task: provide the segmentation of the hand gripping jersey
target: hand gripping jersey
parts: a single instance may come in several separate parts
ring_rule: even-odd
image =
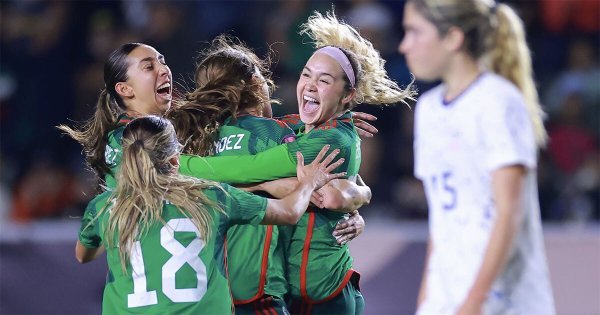
[[[174,206],[165,201],[162,216],[166,224],[158,223],[150,227],[147,233],[135,241],[126,273],[122,272],[118,250],[114,245],[106,244],[105,231],[110,211],[103,212],[97,220],[93,220],[99,210],[107,205],[111,192],[105,192],[90,202],[82,220],[79,238],[81,244],[89,248],[95,248],[104,245],[107,250],[107,259],[109,272],[103,298],[103,314],[230,314],[232,303],[225,272],[224,259],[224,239],[228,228],[235,224],[259,224],[265,215],[267,199],[244,192],[222,183],[222,190],[215,187],[204,190],[205,194],[225,211],[226,215],[211,209],[213,229],[209,241],[200,239],[195,225]]]
[[[428,201],[430,235],[433,245],[428,267],[426,299],[417,314],[454,314],[466,296],[480,268],[496,216],[491,180],[492,172],[505,166],[523,165],[527,170],[523,188],[521,208],[522,220],[506,266],[493,285],[484,307],[484,314],[555,314],[545,255],[539,213],[536,178],[536,148],[532,126],[521,94],[512,84],[500,76],[490,73],[484,73],[466,90],[451,103],[444,105],[443,98],[445,87],[441,85],[422,95],[416,107],[414,148],[415,160],[415,176],[423,181]]]
[[[282,298],[287,292],[287,284],[284,267],[285,260],[282,246],[279,242],[279,230],[277,226],[264,226],[236,225],[229,229],[227,235],[227,264],[231,290],[235,304],[244,304],[252,302],[260,298],[265,294]],[[215,152],[217,156],[252,155],[283,143],[295,140],[295,134],[286,124],[277,120],[249,115],[240,116],[234,121],[229,117],[220,128],[218,138],[215,142]]]
[[[319,302],[333,299],[345,287],[354,271],[352,269],[352,259],[350,255],[348,245],[338,245],[332,233],[338,221],[344,219],[344,214],[325,209],[309,208],[293,229],[288,250],[288,278],[291,293],[294,298],[301,298],[308,302]],[[331,144],[331,150],[337,148],[341,150],[336,158],[345,158],[344,163],[333,172],[347,171],[348,177],[355,177],[358,173],[361,161],[360,150],[360,139],[355,129],[349,112],[340,117],[326,122],[300,137],[294,142],[288,143],[288,149],[291,155],[295,156],[295,151],[301,151],[304,155],[306,164],[310,163],[325,144]]]

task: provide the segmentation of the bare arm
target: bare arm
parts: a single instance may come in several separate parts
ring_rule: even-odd
[[[84,246],[78,241],[77,241],[75,250],[76,258],[78,262],[83,264],[91,261],[95,259],[99,256],[104,252],[104,248],[105,247],[101,246],[97,248],[88,248]]]
[[[344,176],[346,173],[331,174],[329,173],[344,162],[343,158],[331,163],[335,157],[339,153],[339,149],[335,150],[324,159],[325,154],[329,148],[329,145],[325,145],[311,164],[304,166],[304,159],[301,153],[297,152],[298,163],[297,168],[297,174],[299,183],[294,191],[281,199],[268,199],[266,213],[261,224],[296,224],[307,208],[311,197],[314,190],[319,188],[326,184],[330,180]]]
[[[283,198],[291,193],[298,186],[298,181],[296,177],[289,177],[285,178],[282,178],[270,181],[268,181],[256,184],[246,184],[236,185],[236,187],[248,192],[252,192],[263,191],[268,193],[275,198]]]
[[[315,204],[321,208],[325,208],[336,211],[348,213],[353,211],[367,204],[369,204],[372,196],[370,188],[364,184],[359,175],[356,183],[349,180],[339,179],[333,180],[317,191],[322,197],[320,204]]]
[[[521,195],[525,172],[525,168],[521,166],[512,166],[499,169],[492,173],[492,187],[495,204],[497,211],[497,217],[485,253],[481,267],[469,292],[465,301],[459,310],[457,314],[480,314],[482,310],[482,306],[491,287],[505,265],[509,257],[510,251],[522,217],[522,209],[520,209]]]

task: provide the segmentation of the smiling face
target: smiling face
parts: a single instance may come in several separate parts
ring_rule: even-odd
[[[310,131],[314,127],[342,114],[345,110],[345,106],[351,99],[354,93],[349,93],[345,88],[346,83],[345,79],[345,74],[340,66],[335,59],[323,53],[315,52],[307,62],[300,76],[297,86],[297,98],[300,116],[306,127],[306,131]]]
[[[445,37],[440,35],[434,24],[427,20],[417,9],[413,3],[409,2],[405,6],[403,21],[405,35],[398,48],[400,53],[405,55],[408,66],[417,79],[425,81],[432,81],[442,78],[449,64],[450,52],[448,45],[445,41]]]
[[[172,74],[170,69],[166,64],[164,57],[155,49],[146,45],[141,45],[133,50],[127,57],[128,68],[127,71],[127,81],[117,83],[116,90],[122,97],[128,109],[143,115],[153,114],[162,115],[170,108],[172,99]]]

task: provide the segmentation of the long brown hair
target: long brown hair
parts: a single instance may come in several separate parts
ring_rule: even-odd
[[[174,123],[177,134],[181,142],[185,144],[184,152],[203,156],[211,154],[218,129],[225,119],[231,116],[235,119],[238,112],[257,107],[260,111],[265,103],[273,101],[260,92],[264,83],[255,79],[258,72],[262,74],[271,91],[276,88],[270,77],[270,58],[261,59],[243,43],[234,37],[222,35],[213,40],[210,47],[201,53],[195,72],[196,89],[184,95],[183,100],[177,101],[171,110],[167,113],[167,117]]]
[[[490,0],[409,0],[420,13],[435,26],[440,34],[445,35],[451,27],[458,27],[464,34],[464,51],[492,71],[512,82],[523,93],[530,118],[533,123],[537,146],[544,146],[547,141],[547,135],[543,123],[544,113],[540,105],[538,95],[533,77],[531,56],[525,38],[525,33],[522,21],[510,6]]]
[[[113,204],[99,211],[97,218],[105,211],[110,211],[107,227],[104,233],[108,245],[118,247],[122,268],[125,272],[130,255],[133,243],[144,235],[152,225],[158,223],[167,224],[162,217],[164,202],[175,205],[183,215],[191,219],[198,230],[201,239],[208,240],[211,233],[212,218],[208,209],[212,208],[222,212],[222,210],[203,193],[203,189],[211,187],[219,187],[213,182],[179,175],[170,159],[177,158],[181,148],[172,125],[167,119],[152,115],[135,119],[126,126],[123,135],[123,158],[118,175],[117,186],[108,204]]]
[[[116,83],[123,82],[128,80],[127,71],[129,65],[127,61],[127,56],[136,48],[142,45],[141,43],[127,43],[116,49],[110,54],[104,65],[104,82],[105,86],[101,91],[95,107],[95,113],[91,118],[74,128],[64,125],[60,125],[56,127],[78,142],[83,146],[83,151],[87,163],[100,178],[102,180],[106,174],[110,171],[105,159],[105,151],[108,139],[107,136],[108,132],[116,127],[118,116],[126,110],[124,102],[115,89]]]

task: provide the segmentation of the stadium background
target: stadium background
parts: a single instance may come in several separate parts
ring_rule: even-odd
[[[15,1],[0,0],[0,314],[99,314],[105,266],[104,259],[82,266],[76,265],[73,255],[79,217],[94,192],[95,182],[91,173],[85,169],[80,149],[73,141],[61,136],[53,126],[85,119],[91,115],[99,91],[102,87],[102,65],[108,53],[123,42],[138,41],[153,45],[165,56],[180,91],[189,89],[196,55],[210,39],[223,32],[240,37],[261,55],[272,49],[274,78],[279,87],[275,94],[284,104],[275,108],[277,115],[296,111],[295,86],[299,72],[312,50],[297,33],[298,27],[313,10],[328,10],[333,2],[296,0],[290,1]],[[516,8],[524,20],[533,57],[534,70],[544,108],[548,113],[547,125],[551,138],[550,146],[541,152],[539,166],[539,187],[553,286],[559,314],[572,315],[600,314],[600,78],[600,0],[527,0],[507,2]],[[357,108],[380,117],[375,124],[380,131],[376,138],[363,141],[363,162],[361,174],[374,193],[372,204],[360,210],[367,222],[366,232],[351,245],[357,268],[363,273],[362,286],[367,302],[367,314],[410,314],[413,310],[421,273],[426,235],[426,205],[420,183],[412,177],[412,110],[402,105],[373,110],[364,105]],[[337,14],[360,30],[381,52],[391,77],[403,85],[410,83],[410,74],[396,47],[402,37],[401,17],[404,1],[334,1]],[[418,82],[420,93],[432,86]]]

